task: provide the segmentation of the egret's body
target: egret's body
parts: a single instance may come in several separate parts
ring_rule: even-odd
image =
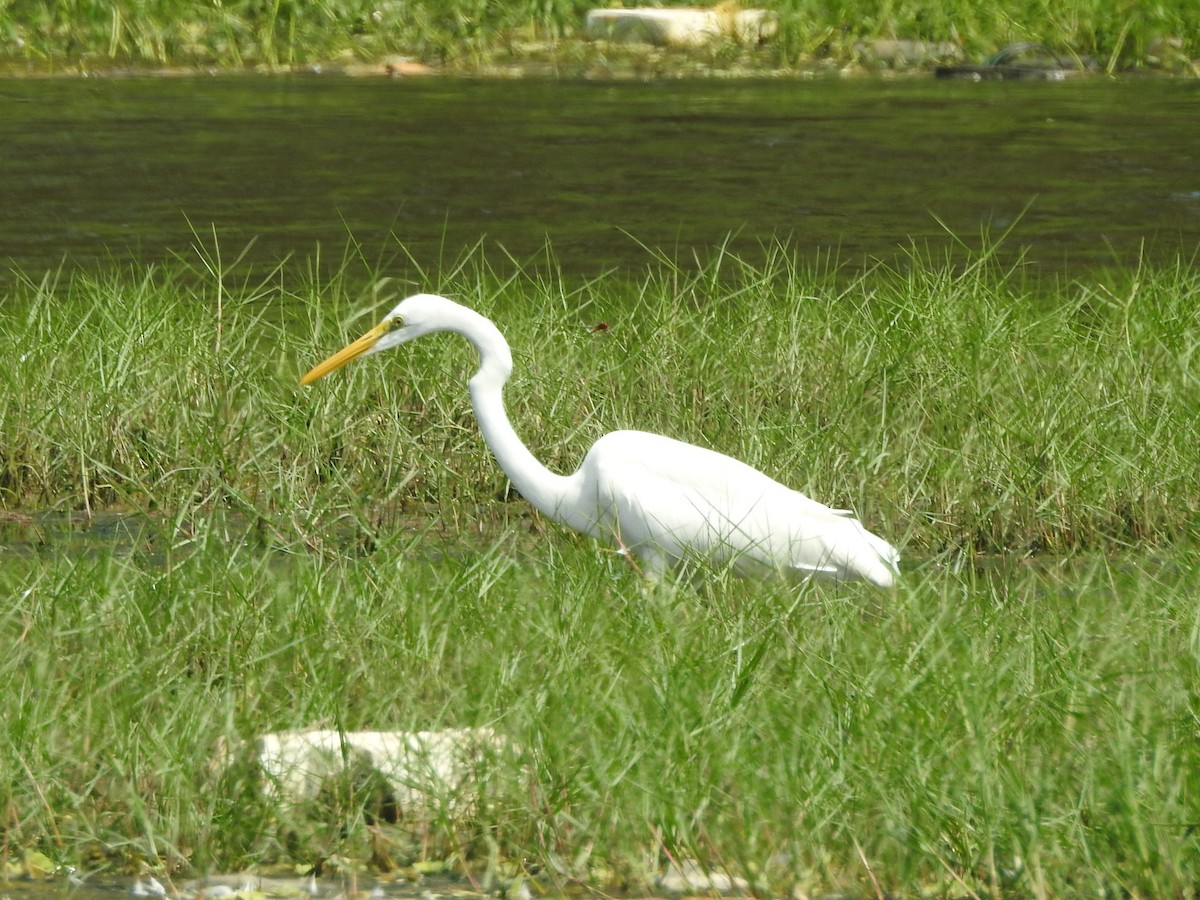
[[[500,332],[488,318],[445,298],[421,293],[403,301],[374,329],[310,371],[301,381],[306,385],[359,357],[379,352],[433,332],[450,331],[466,336],[480,354],[480,368],[468,383],[472,402],[485,441],[514,486],[532,505],[550,518],[632,554],[647,575],[657,576],[673,565],[695,559],[732,563],[738,572],[819,575],[840,579],[863,579],[881,586],[891,586],[898,571],[898,551],[846,513],[821,504],[731,457],[660,435],[636,431],[614,431],[596,441],[575,473],[565,476],[551,472],[539,462],[517,436],[504,408],[502,390],[512,370],[511,350]]]

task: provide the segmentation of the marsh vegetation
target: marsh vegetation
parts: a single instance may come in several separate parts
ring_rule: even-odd
[[[207,250],[195,264],[18,280],[0,312],[0,334],[11,355],[0,400],[0,501],[5,509],[0,661],[5,854],[34,848],[59,863],[182,872],[331,859],[377,869],[437,858],[489,885],[532,871],[550,884],[639,889],[669,857],[744,876],[765,891],[1178,895],[1197,884],[1200,757],[1195,686],[1200,655],[1198,614],[1200,277],[1187,261],[1042,282],[984,249],[952,263],[913,253],[904,265],[849,271],[803,264],[778,246],[754,260],[718,251],[690,266],[659,261],[634,274],[588,281],[514,269],[474,253],[440,272],[373,272],[352,254],[333,275],[306,275],[303,266],[248,278]],[[622,559],[536,516],[510,489],[478,438],[463,384],[475,361],[463,341],[428,339],[299,390],[298,375],[418,287],[459,298],[500,323],[517,358],[508,404],[519,433],[551,468],[568,471],[601,432],[626,426],[658,431],[726,451],[835,506],[848,506],[904,551],[904,578],[893,592],[821,583],[792,587],[707,573],[702,589],[670,583],[648,591]],[[522,768],[500,766],[474,825],[432,822],[417,836],[381,830],[349,792],[322,826],[282,831],[276,809],[208,765],[216,741],[316,725],[349,730],[491,726],[525,749]],[[128,540],[75,553],[45,535],[54,515],[81,520],[118,512],[130,523]]]

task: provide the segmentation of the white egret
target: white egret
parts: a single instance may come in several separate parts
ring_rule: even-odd
[[[898,551],[844,510],[835,510],[781,484],[737,459],[657,434],[627,430],[608,433],[593,444],[577,471],[564,477],[543,466],[517,436],[504,407],[502,390],[513,369],[509,345],[493,322],[473,310],[437,295],[419,294],[401,301],[376,327],[312,369],[300,381],[306,386],[352,361],[441,330],[460,334],[475,346],[481,365],[467,385],[483,437],[504,472],[523,497],[546,516],[633,555],[648,576],[659,577],[668,567],[697,558],[731,564],[744,574],[820,575],[840,579],[862,579],[887,588],[898,574]]]

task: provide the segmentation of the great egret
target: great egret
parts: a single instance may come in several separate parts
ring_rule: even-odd
[[[634,556],[648,576],[659,577],[668,567],[696,558],[729,563],[744,574],[788,573],[865,580],[887,588],[898,574],[898,551],[843,510],[835,510],[781,484],[736,459],[657,434],[627,430],[612,432],[595,441],[576,473],[562,477],[543,466],[517,436],[504,408],[503,387],[512,372],[511,348],[493,322],[473,310],[437,295],[419,294],[402,300],[377,326],[309,371],[300,382],[306,386],[352,361],[441,330],[461,334],[475,346],[481,365],[467,385],[484,439],[503,470],[522,496],[545,515]]]

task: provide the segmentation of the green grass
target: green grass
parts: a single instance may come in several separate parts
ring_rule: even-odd
[[[533,774],[502,771],[474,830],[436,824],[411,844],[390,844],[394,864],[433,857],[488,879],[488,860],[523,860],[551,881],[637,888],[667,858],[692,858],[759,883],[769,892],[843,890],[872,894],[872,876],[886,891],[991,894],[1181,894],[1196,884],[1198,802],[1196,553],[1181,553],[1162,565],[1141,557],[979,571],[920,567],[887,597],[814,585],[800,591],[721,579],[702,597],[685,590],[647,594],[618,562],[570,540],[530,553],[511,533],[496,546],[437,563],[399,541],[360,558],[268,554],[246,541],[211,540],[166,564],[133,557],[51,558],[5,566],[3,698],[8,852],[33,847],[81,870],[124,863],[178,874],[339,856],[367,864],[373,835],[352,803],[290,842],[281,837],[271,810],[207,766],[216,738],[318,724],[350,730],[490,724],[525,747]]]
[[[1200,387],[1193,364],[1200,341],[1200,278],[1190,265],[1116,272],[1069,283],[1028,284],[1020,268],[1002,270],[988,250],[956,265],[921,258],[844,278],[834,269],[805,268],[777,247],[755,262],[719,252],[690,270],[655,264],[640,275],[573,285],[532,271],[496,270],[476,254],[439,277],[414,271],[367,294],[373,273],[349,263],[325,283],[297,271],[252,282],[209,261],[192,273],[175,268],[18,283],[5,301],[0,337],[19,352],[0,393],[0,507],[94,511],[111,508],[151,511],[182,521],[213,507],[233,512],[283,543],[318,541],[321,528],[341,521],[371,540],[375,523],[427,516],[429,504],[458,531],[469,521],[525,512],[478,437],[464,387],[474,362],[467,342],[444,336],[354,366],[306,390],[297,386],[299,374],[372,324],[405,292],[436,289],[494,316],[513,344],[517,368],[507,396],[518,430],[550,467],[569,472],[601,433],[630,427],[665,433],[734,455],[831,504],[856,508],[871,527],[922,555],[1105,551],[1194,540],[1200,524]]]
[[[0,4],[0,55],[11,69],[94,70],[122,66],[296,66],[378,59],[390,54],[407,54],[454,71],[485,71],[496,65],[549,62],[555,71],[620,63],[621,49],[588,47],[579,40],[585,12],[598,4],[576,0],[543,0],[504,3],[481,0],[415,0],[411,2],[344,0],[302,3],[291,0],[235,0],[214,4],[181,3],[176,0],[126,0],[117,4],[83,0],[55,3],[36,0]],[[681,56],[661,68],[691,71],[695,57],[712,69],[758,71],[792,67],[808,68],[821,59],[844,63],[854,60],[854,43],[861,38],[896,37],[959,42],[969,58],[981,61],[1013,41],[1040,41],[1063,53],[1095,56],[1103,66],[1123,68],[1155,64],[1191,72],[1200,39],[1200,14],[1190,0],[1171,0],[1142,8],[1098,0],[1068,0],[1054,4],[1016,0],[983,5],[922,0],[775,0],[760,5],[777,13],[781,33],[763,48],[743,53],[729,46]],[[1163,38],[1180,39],[1179,47],[1155,46]]]
[[[904,266],[854,273],[805,268],[779,247],[755,261],[717,252],[708,261],[579,284],[470,257],[440,275],[400,270],[389,283],[351,259],[330,278],[294,269],[249,279],[208,251],[197,265],[17,282],[0,306],[0,338],[12,355],[0,396],[0,501],[7,510],[1,576],[0,765],[5,861],[31,849],[81,869],[143,866],[178,874],[340,858],[366,866],[433,858],[502,886],[523,863],[546,882],[639,890],[669,858],[689,858],[748,879],[768,893],[839,891],[998,895],[1185,894],[1198,883],[1200,805],[1197,420],[1198,280],[1191,265],[1102,273],[1076,282],[1040,284],[983,252],[952,265],[913,254]],[[551,467],[570,470],[596,435],[621,426],[662,431],[735,454],[831,504],[855,507],[873,529],[902,545],[905,575],[893,593],[856,586],[758,584],[711,573],[704,588],[645,589],[622,559],[529,513],[479,443],[463,385],[473,363],[465,342],[433,337],[298,389],[298,376],[415,288],[443,291],[496,317],[515,348],[510,410],[520,432]],[[284,728],[425,729],[486,724],[513,738],[525,756],[499,761],[474,826],[437,821],[415,836],[371,827],[353,796],[288,834],[271,804],[207,764],[217,742]],[[54,515],[97,516],[122,512],[136,533],[117,544],[79,548],[46,534]]]

